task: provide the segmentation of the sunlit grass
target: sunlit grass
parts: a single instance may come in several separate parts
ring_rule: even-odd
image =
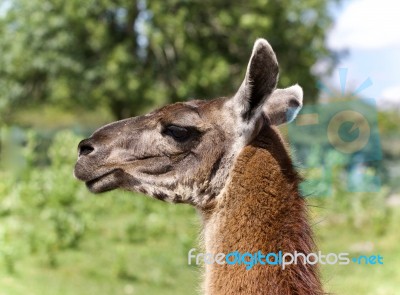
[[[201,273],[199,269],[187,265],[187,251],[197,245],[196,238],[200,227],[197,215],[193,209],[187,206],[166,204],[137,195],[124,194],[120,197],[112,194],[107,196],[88,197],[84,202],[98,213],[90,223],[90,231],[79,248],[62,251],[57,255],[57,266],[49,267],[45,253],[40,253],[22,258],[16,263],[15,273],[9,274],[2,268],[0,282],[1,294],[10,295],[30,294],[34,295],[111,294],[197,294]],[[357,231],[344,224],[334,225],[327,225],[322,222],[315,226],[319,247],[324,253],[333,252],[348,252],[352,255],[361,254],[369,255],[378,253],[384,256],[384,265],[328,265],[322,268],[323,279],[327,290],[336,294],[382,294],[387,295],[396,294],[400,285],[400,272],[397,266],[400,261],[400,246],[397,242],[398,232],[396,225],[400,222],[399,212],[395,212],[385,234],[379,237],[371,230],[365,229]],[[316,209],[319,217],[330,214],[329,210]],[[363,250],[363,243],[368,246]]]
[[[400,288],[400,271],[398,267],[400,260],[400,245],[398,242],[398,225],[400,222],[400,212],[399,208],[393,208],[388,223],[381,226],[386,230],[382,233],[376,230],[376,226],[365,226],[358,228],[343,222],[339,222],[335,224],[327,224],[323,221],[313,227],[316,233],[318,247],[324,253],[332,253],[348,252],[351,258],[360,255],[379,255],[383,256],[383,265],[376,264],[376,265],[355,264],[351,263],[347,265],[325,265],[321,267],[325,287],[326,291],[335,294],[350,295],[354,294],[371,295],[397,295]],[[333,214],[328,209],[314,208],[313,211],[318,211],[317,215],[319,219],[323,220],[324,216],[331,215],[330,217],[334,218]]]
[[[57,254],[57,262],[55,266],[50,266],[45,253],[39,253],[23,257],[16,262],[14,273],[7,273],[5,269],[1,267],[0,284],[1,294],[36,294],[40,295],[69,294],[188,294],[188,290],[194,294],[198,284],[198,269],[187,265],[187,251],[196,245],[196,237],[199,227],[196,214],[192,208],[183,205],[177,206],[167,205],[143,196],[133,195],[117,197],[113,194],[108,196],[90,197],[84,201],[88,205],[92,203],[93,210],[97,211],[96,217],[89,223],[90,231],[77,249],[68,249]],[[132,234],[133,223],[136,227]]]

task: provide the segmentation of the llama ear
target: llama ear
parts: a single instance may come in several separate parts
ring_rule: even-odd
[[[301,87],[297,84],[290,87],[283,89],[276,89],[265,103],[263,109],[264,115],[268,118],[271,125],[279,125],[293,121],[302,107],[303,97],[303,92]]]
[[[232,99],[235,109],[240,117],[247,123],[254,118],[257,119],[261,113],[261,107],[275,89],[277,82],[279,70],[278,63],[274,51],[268,42],[264,39],[257,39],[254,45],[251,57],[247,69],[245,78],[236,94]]]

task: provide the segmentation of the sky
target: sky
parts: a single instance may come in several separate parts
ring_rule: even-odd
[[[354,0],[343,3],[334,13],[336,21],[328,36],[328,47],[335,50],[347,49],[349,53],[347,57],[342,59],[330,78],[328,78],[325,84],[331,85],[340,90],[339,68],[347,68],[347,80],[346,91],[353,91],[370,77],[371,85],[359,93],[362,97],[374,98],[380,108],[389,108],[400,105],[400,0]]]

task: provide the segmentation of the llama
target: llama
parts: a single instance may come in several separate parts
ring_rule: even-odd
[[[234,96],[218,98],[213,100],[196,100],[171,104],[145,115],[115,122],[102,127],[93,133],[91,137],[80,142],[78,148],[79,154],[74,173],[78,179],[84,181],[91,192],[98,193],[120,188],[143,193],[160,200],[173,203],[187,203],[197,208],[202,220],[202,237],[206,253],[255,252],[300,252],[307,255],[315,250],[311,229],[307,219],[307,206],[298,189],[300,178],[293,167],[286,147],[276,126],[292,121],[302,106],[302,89],[297,85],[284,89],[276,89],[279,69],[275,54],[266,39],[258,39],[254,45],[244,80]],[[205,265],[204,295],[243,295],[266,294],[277,295],[296,294],[312,295],[323,294],[317,266],[303,263],[292,264],[283,269],[278,265],[256,265],[250,270],[246,270],[244,265],[214,264]]]

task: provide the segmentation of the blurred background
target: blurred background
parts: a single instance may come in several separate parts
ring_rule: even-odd
[[[298,83],[303,87],[307,106],[333,110],[339,104],[365,105],[359,110],[373,115],[378,137],[372,149],[380,156],[364,159],[371,162],[362,167],[379,182],[372,188],[350,190],[344,181],[352,175],[358,154],[342,155],[317,136],[311,141],[291,135],[290,126],[281,129],[291,143],[293,156],[307,178],[318,180],[323,172],[329,170],[329,180],[307,182],[303,190],[310,203],[310,212],[317,243],[322,252],[348,252],[352,255],[382,255],[385,265],[326,265],[322,267],[322,277],[327,291],[338,294],[400,295],[400,235],[397,227],[400,222],[400,98],[400,33],[399,2],[394,0],[325,1],[321,0],[251,0],[234,2],[225,0],[166,1],[54,0],[0,0],[0,295],[141,294],[198,294],[201,268],[187,265],[187,252],[196,247],[200,224],[194,209],[184,205],[170,205],[135,194],[116,191],[99,196],[92,195],[72,175],[78,142],[103,124],[116,120],[145,113],[164,104],[195,98],[208,98],[233,94],[242,80],[254,40],[259,37],[267,38],[277,54],[281,71],[279,88]],[[367,98],[376,100],[374,105],[367,102]],[[327,135],[323,125],[322,137]]]

